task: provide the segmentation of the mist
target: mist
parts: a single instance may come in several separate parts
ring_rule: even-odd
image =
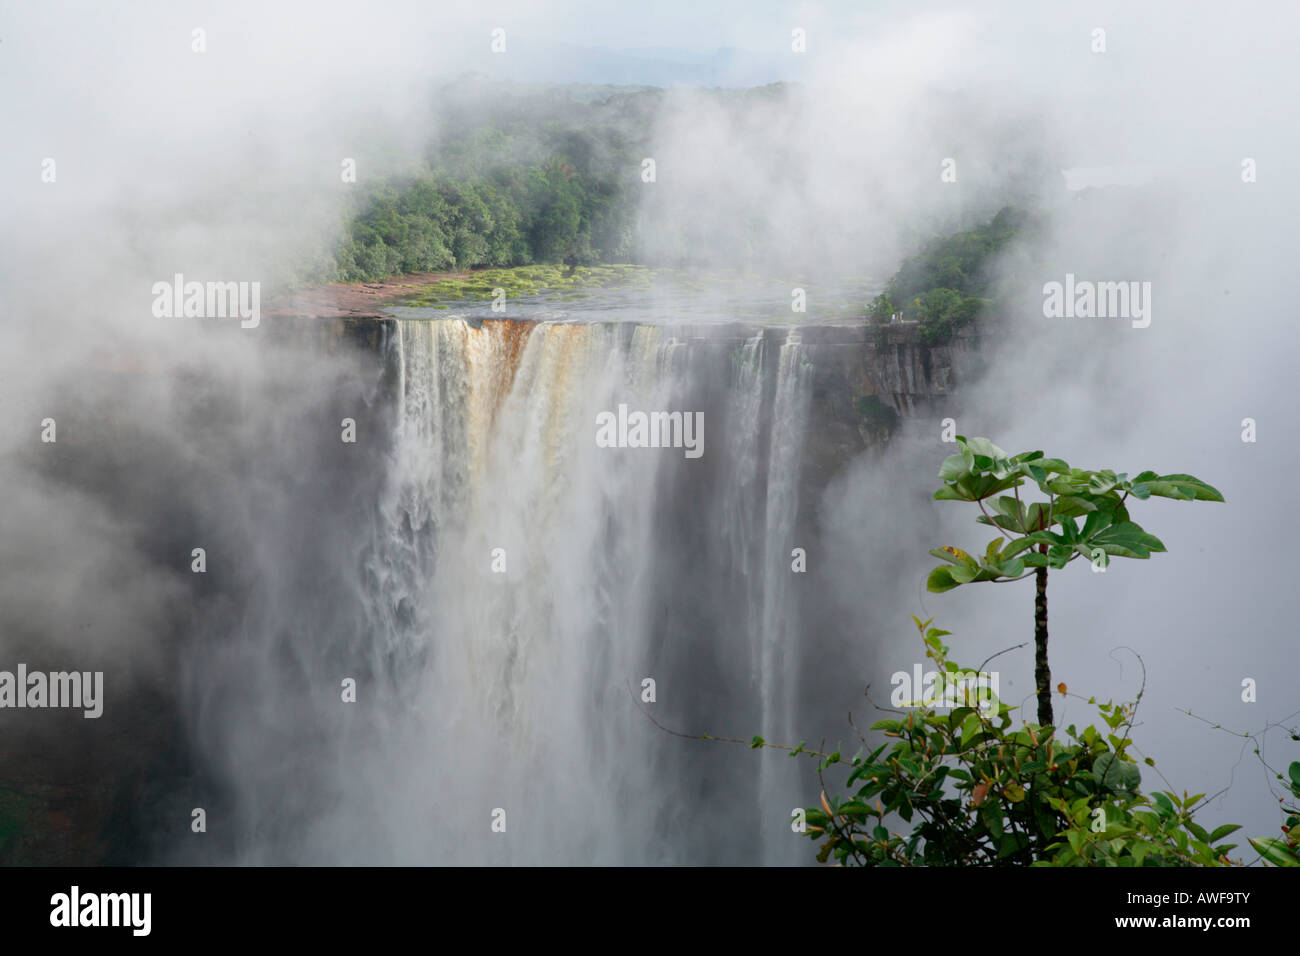
[[[975,13],[958,4],[658,4],[654,15],[596,4],[348,4],[50,4],[0,9],[0,189],[0,409],[1,664],[105,671],[105,717],[3,712],[6,760],[52,751],[41,781],[73,794],[98,773],[120,843],[70,846],[66,858],[138,862],[809,862],[788,831],[789,809],[817,799],[808,768],[668,735],[645,719],[627,682],[662,673],[660,721],[679,732],[845,741],[894,672],[922,659],[909,616],[935,617],[965,664],[1029,641],[998,659],[1003,700],[1033,710],[1031,585],[924,592],[932,546],[976,548],[989,537],[958,504],[934,501],[945,419],[1014,453],[1038,448],[1080,467],[1193,473],[1223,491],[1226,504],[1147,501],[1133,512],[1169,553],[1051,577],[1053,681],[1105,701],[1144,692],[1135,737],[1173,789],[1216,794],[1208,820],[1274,833],[1278,806],[1249,742],[1208,726],[1261,733],[1270,764],[1293,760],[1297,704],[1282,555],[1298,521],[1283,495],[1297,456],[1284,434],[1297,339],[1286,281],[1295,200],[1291,51],[1300,13],[1286,5],[1113,4],[1077,10],[1005,2]],[[417,358],[409,326],[381,371],[299,323],[155,318],[152,285],[173,278],[262,282],[264,302],[312,279],[342,238],[353,199],[340,165],[354,159],[362,183],[421,171],[469,71],[485,77],[492,103],[521,101],[543,83],[666,86],[644,140],[658,172],[639,198],[637,252],[643,259],[765,274],[816,290],[852,273],[883,282],[925,239],[986,221],[1008,203],[1042,210],[1045,235],[1007,253],[998,280],[1020,296],[985,350],[985,374],[909,418],[888,446],[869,449],[779,517],[807,547],[813,580],[804,596],[758,605],[723,557],[752,554],[712,505],[743,514],[777,466],[742,460],[745,406],[718,386],[730,366],[707,349],[674,353],[671,329],[647,342],[541,340],[510,360],[537,377],[483,413],[517,432],[455,449],[489,476],[465,491],[431,448],[454,431],[417,424],[409,380]],[[561,441],[568,423],[618,403],[622,377],[641,375],[643,399],[706,409],[709,471],[609,466]],[[1151,321],[1045,318],[1042,286],[1066,277],[1151,283]],[[498,607],[470,558],[497,545],[527,557],[533,590]],[[455,501],[471,516],[434,541],[410,516]],[[487,812],[525,806],[516,843],[491,844]],[[434,364],[484,347],[474,336],[417,343]],[[1091,721],[1090,707],[1057,698],[1060,723]],[[207,807],[211,840],[190,840],[191,808]],[[342,675],[364,688],[354,710],[337,707]],[[780,415],[764,404],[752,432],[767,441]],[[770,635],[768,664],[744,640],[749,627]],[[700,296],[727,312],[727,293],[704,278]],[[769,707],[755,672],[783,674]],[[399,377],[408,404],[393,410],[381,398]],[[342,419],[356,420],[363,442],[339,442]],[[513,635],[509,644],[480,645],[474,629]],[[481,679],[476,711],[456,695]],[[792,28],[807,30],[807,53],[791,51]],[[208,571],[192,573],[193,548],[205,549]],[[44,419],[57,422],[57,443],[40,441]],[[793,82],[743,99],[740,87]],[[1258,442],[1242,442],[1244,418],[1257,422]],[[494,28],[505,29],[506,52],[490,52]],[[1244,678],[1257,681],[1257,702],[1242,702]],[[765,339],[769,364],[787,340]]]

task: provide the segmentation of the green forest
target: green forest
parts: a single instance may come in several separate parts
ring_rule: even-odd
[[[647,263],[639,247],[638,222],[642,193],[641,169],[670,91],[647,87],[505,86],[469,76],[437,93],[433,110],[435,134],[418,170],[359,185],[348,206],[344,237],[333,259],[331,280],[354,282],[405,273],[555,263],[590,265],[601,263]],[[778,83],[747,89],[702,92],[714,107],[740,115],[746,108],[778,101],[791,94],[788,84]],[[697,260],[706,251],[692,247],[684,235],[676,235],[668,265]]]
[[[644,262],[638,232],[641,192],[640,169],[667,91],[652,88],[566,87],[516,89],[502,97],[492,84],[468,80],[438,98],[435,136],[418,171],[361,185],[350,202],[346,227],[332,264],[332,281],[358,282],[415,272],[438,272],[562,263],[572,266]],[[905,260],[879,297],[863,306],[870,321],[886,325],[893,314],[919,322],[922,342],[939,346],[977,318],[995,298],[993,262],[1035,219],[1032,214],[1007,206],[985,224],[931,239]],[[711,93],[725,109],[786,96],[786,84]]]
[[[902,319],[920,322],[920,338],[926,345],[941,345],[973,321],[997,299],[994,266],[999,257],[1018,236],[1037,225],[1036,217],[1022,210],[1006,206],[987,224],[932,240],[916,253],[905,260],[886,288],[869,306],[869,316],[876,324],[887,324],[894,313],[901,313]]]
[[[336,255],[336,279],[343,281],[369,280],[401,273],[525,265],[538,262],[580,264],[633,260],[639,166],[654,112],[663,93],[659,90],[597,91],[585,99],[571,90],[541,89],[506,98],[471,89],[446,98],[436,115],[439,133],[420,172],[362,187],[354,200],[345,236]]]

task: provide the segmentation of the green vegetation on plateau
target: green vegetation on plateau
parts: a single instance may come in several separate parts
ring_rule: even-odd
[[[618,185],[589,170],[584,172],[561,154],[526,168],[499,167],[467,179],[457,179],[443,169],[404,183],[385,182],[367,191],[337,256],[337,277],[345,282],[373,279],[401,273],[449,271],[484,266],[507,266],[543,262],[590,263],[628,258],[631,204]]]
[[[538,264],[524,267],[483,269],[476,271],[466,278],[447,277],[406,296],[399,304],[406,306],[445,309],[457,303],[492,299],[495,289],[502,289],[510,299],[547,292],[555,293],[559,302],[583,297],[587,289],[649,288],[656,275],[655,271],[629,264],[615,264],[596,266],[580,266],[569,269],[550,264]]]
[[[493,84],[471,78],[440,91],[435,111],[438,133],[419,172],[359,186],[345,237],[337,252],[334,278],[344,281],[368,280],[404,273],[552,263],[575,265],[633,261],[640,165],[654,116],[665,91],[611,87],[595,89],[533,88],[502,90]]]
[[[905,260],[885,290],[869,306],[869,317],[876,324],[887,324],[892,314],[901,311],[903,319],[920,323],[920,338],[925,345],[945,344],[962,328],[968,325],[996,300],[994,265],[1000,253],[1032,223],[1030,215],[1007,206],[986,225],[932,240],[917,253]]]

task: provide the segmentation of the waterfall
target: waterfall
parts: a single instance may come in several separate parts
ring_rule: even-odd
[[[746,598],[735,611],[746,633],[757,637],[760,633],[763,573],[759,572],[763,561],[762,539],[765,517],[760,496],[763,489],[760,470],[761,451],[760,447],[764,381],[763,376],[764,336],[760,333],[745,340],[731,357],[731,385],[729,425],[726,436],[726,451],[730,473],[723,489],[721,534],[726,545],[722,557]],[[755,638],[750,645],[751,678],[757,686],[763,672],[762,641]]]
[[[727,348],[670,327],[448,319],[397,321],[394,434],[372,535],[363,549],[361,589],[377,672],[389,676],[367,726],[355,731],[356,769],[342,780],[336,808],[318,827],[325,833],[365,806],[374,817],[362,855],[376,861],[411,863],[757,862],[765,854],[746,845],[778,838],[799,796],[760,766],[767,762],[749,751],[680,740],[653,725],[642,710],[676,731],[780,734],[792,730],[793,667],[800,635],[790,576],[809,376],[797,333],[787,335],[774,370],[763,332]],[[690,461],[679,448],[602,448],[595,441],[597,415],[623,406],[646,411],[702,412],[705,455]],[[736,825],[749,828],[724,846],[693,810],[705,792],[737,801]],[[656,681],[658,700],[646,703],[644,679]],[[490,830],[489,819],[504,810],[505,833]],[[781,780],[807,771],[789,761]]]
[[[792,598],[794,577],[792,552],[801,544],[794,537],[798,511],[798,478],[807,418],[810,376],[799,333],[792,329],[780,349],[772,411],[765,508],[765,531],[759,643],[764,726],[768,734],[779,740],[789,740],[797,731],[793,718],[799,632],[796,606]],[[764,753],[760,789],[766,803],[789,804],[796,798],[790,787],[780,785],[789,774],[773,775],[779,755]],[[768,844],[765,859],[771,862],[789,862],[794,851]]]
[[[783,734],[791,732],[790,718],[789,681],[781,681],[793,665],[790,650],[795,631],[793,608],[789,599],[792,577],[792,551],[798,544],[793,538],[798,506],[798,469],[804,438],[809,390],[808,365],[804,357],[801,337],[793,329],[780,349],[775,394],[773,404],[765,515],[764,585],[762,591],[761,638],[763,698],[776,722],[772,729]]]

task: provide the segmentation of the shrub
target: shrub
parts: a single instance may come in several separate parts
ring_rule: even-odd
[[[1239,826],[1229,824],[1208,832],[1192,819],[1205,795],[1181,796],[1169,791],[1144,794],[1130,733],[1140,696],[1132,704],[1100,704],[1097,708],[1105,727],[1066,728],[1066,739],[1058,739],[1053,728],[1026,723],[1013,731],[1012,708],[993,697],[985,708],[960,697],[949,713],[934,705],[915,707],[872,726],[892,740],[866,753],[867,742],[853,759],[847,783],[853,792],[843,797],[822,796],[821,806],[806,809],[806,835],[821,844],[817,860],[868,866],[954,865],[1151,866],[1218,866],[1231,864],[1227,855],[1236,845],[1221,842]],[[928,657],[935,662],[941,681],[965,670],[951,660],[941,638],[950,634],[914,617]],[[839,752],[822,756],[821,771],[841,762]],[[902,834],[890,826],[896,819],[912,827]]]

